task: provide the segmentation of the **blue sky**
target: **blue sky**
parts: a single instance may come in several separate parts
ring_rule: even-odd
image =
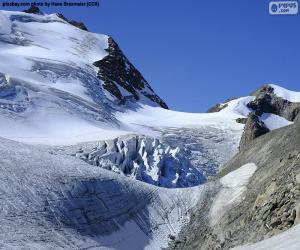
[[[132,63],[138,68],[154,89],[168,104],[172,109],[191,112],[199,112],[206,111],[209,107],[230,97],[246,95],[265,83],[275,83],[292,90],[300,90],[300,15],[292,16],[270,16],[268,12],[268,0],[218,0],[214,1],[192,0],[181,1],[177,0],[101,0],[99,8],[78,8],[74,7],[60,8],[41,8],[46,13],[61,12],[71,18],[82,21],[86,24],[90,31],[108,34],[113,36]]]

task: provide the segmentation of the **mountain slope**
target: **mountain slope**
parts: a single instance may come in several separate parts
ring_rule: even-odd
[[[112,113],[127,107],[145,103],[155,106],[162,105],[166,107],[164,103],[153,91],[143,78],[134,78],[138,71],[131,65],[126,73],[128,86],[138,84],[139,94],[135,94],[136,99],[128,98],[133,95],[122,90],[122,98],[127,102],[122,102],[125,106],[120,105],[119,99],[107,92],[105,86],[109,74],[118,74],[118,72],[104,72],[105,82],[98,78],[98,68],[92,64],[96,62],[106,62],[110,52],[110,38],[105,35],[91,33],[76,27],[55,14],[48,15],[26,14],[28,13],[0,11],[1,26],[0,31],[0,88],[1,92],[0,101],[1,122],[0,127],[5,131],[2,135],[7,136],[15,131],[21,131],[11,138],[20,138],[22,133],[26,137],[37,138],[38,142],[56,137],[60,144],[60,138],[65,134],[66,139],[77,136],[83,137],[86,131],[93,135],[98,135],[111,128],[119,131],[119,123],[114,117]],[[70,121],[68,125],[64,124],[66,120]],[[31,131],[30,127],[37,127]],[[112,131],[113,136],[118,133]],[[92,140],[92,135],[87,138]],[[24,123],[24,131],[21,130]],[[4,124],[10,123],[9,127]],[[57,133],[59,127],[61,132]],[[110,137],[108,132],[106,137]]]
[[[189,224],[185,226],[176,244],[171,245],[171,248],[180,249],[215,249],[219,247],[226,249],[247,243],[257,242],[282,232],[292,227],[300,222],[299,217],[300,188],[299,184],[300,164],[299,158],[300,154],[299,149],[300,137],[299,128],[299,124],[295,124],[290,126],[275,130],[260,137],[249,143],[248,147],[239,152],[235,157],[223,166],[220,172],[216,178],[216,186],[220,183],[219,190],[204,212],[201,207],[195,206],[193,219]],[[249,163],[254,163],[257,168],[246,185],[246,189],[241,193],[241,189],[238,186],[230,192],[224,183],[223,178],[241,169],[240,167]],[[222,215],[213,212],[216,208],[216,201],[220,195],[224,197],[224,191],[229,192],[235,197],[240,196],[235,202],[229,203],[236,198],[228,198],[223,202],[221,207]],[[270,241],[269,249],[272,248],[272,241]],[[231,184],[235,180],[231,177]],[[240,180],[241,175],[237,176]]]

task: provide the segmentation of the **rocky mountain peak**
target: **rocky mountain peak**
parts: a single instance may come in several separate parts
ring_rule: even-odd
[[[256,138],[269,132],[270,131],[262,121],[260,121],[258,116],[251,112],[248,117],[245,125],[244,130],[242,137],[240,141],[240,147],[239,145],[240,150],[242,150],[252,141]]]
[[[87,31],[88,31],[87,27],[86,26],[83,22],[79,22],[72,20],[67,19],[63,14],[59,13],[58,12],[57,16],[70,24],[82,30]]]
[[[157,95],[156,95],[151,87],[142,75],[126,57],[112,37],[108,37],[108,47],[106,50],[109,54],[101,60],[94,62],[94,66],[99,68],[98,74],[98,78],[103,81],[103,85],[104,89],[117,99],[119,104],[124,104],[128,101],[138,101],[142,99],[146,99],[157,104],[163,108],[168,109],[167,104]]]
[[[24,12],[30,14],[36,14],[43,15],[43,14],[37,6],[33,5],[28,9],[23,11]]]

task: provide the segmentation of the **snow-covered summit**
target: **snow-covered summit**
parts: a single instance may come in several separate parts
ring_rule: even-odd
[[[105,35],[92,33],[78,27],[77,22],[68,20],[61,15],[51,14],[0,11],[0,127],[3,136],[10,137],[15,139],[23,137],[31,138],[80,137],[85,133],[91,141],[95,134],[105,134],[109,137],[109,133],[103,133],[104,130],[119,129],[119,122],[113,117],[113,112],[137,107],[142,104],[167,108],[166,104],[156,95],[150,86],[123,54],[111,37]]]

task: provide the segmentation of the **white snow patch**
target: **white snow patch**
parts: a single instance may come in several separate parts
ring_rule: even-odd
[[[268,113],[264,113],[261,117],[260,115],[260,120],[263,121],[267,128],[271,130],[277,129],[279,128],[293,124],[293,122],[291,122],[284,118],[274,114]]]
[[[6,16],[4,12],[0,12],[0,35],[6,34],[6,35],[10,34],[11,30],[11,23],[7,16]]]
[[[92,141],[103,139],[112,139],[128,133],[127,131],[123,131],[115,127],[114,128],[108,124],[98,124],[86,121],[77,117],[62,111],[62,112],[53,113],[49,112],[41,113],[36,114],[27,119],[8,119],[4,117],[1,117],[0,122],[0,135],[13,140],[35,144],[62,145],[74,144],[79,142]]]
[[[116,114],[117,119],[121,121],[137,131],[145,132],[147,127],[192,127],[211,126],[223,129],[228,128],[226,129],[240,130],[244,126],[236,122],[236,119],[240,117],[246,117],[250,111],[247,107],[246,104],[251,101],[255,97],[243,97],[229,102],[227,107],[223,110],[219,112],[213,113],[190,113],[168,110],[158,107],[154,107],[146,105],[141,105],[141,107],[135,111],[129,110],[124,113],[120,112]]]
[[[274,87],[274,93],[275,95],[291,102],[300,102],[300,92],[297,92],[285,89],[285,88],[278,86],[274,84],[269,84],[273,89]]]
[[[228,210],[235,204],[239,202],[243,199],[243,194],[247,189],[246,185],[248,184],[249,180],[257,169],[257,166],[253,163],[248,163],[221,178],[220,181],[222,188],[219,192],[213,204],[210,212],[211,220],[211,225],[215,225],[219,220],[226,212]]]
[[[243,246],[239,246],[232,249],[233,250],[271,250],[269,249],[276,250],[299,250],[300,248],[300,224],[297,225],[282,233],[254,244],[248,244]]]

